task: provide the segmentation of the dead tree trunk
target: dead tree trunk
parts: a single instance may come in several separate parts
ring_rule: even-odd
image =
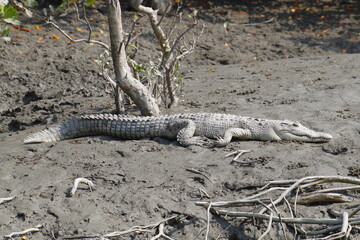
[[[107,0],[108,18],[109,24],[109,28],[111,44],[111,51],[115,73],[116,83],[131,99],[138,107],[140,110],[142,115],[149,115],[151,116],[160,114],[159,108],[155,100],[151,95],[146,87],[139,81],[133,77],[132,72],[127,62],[125,50],[124,38],[124,34],[122,24],[121,8],[120,4],[120,0]]]

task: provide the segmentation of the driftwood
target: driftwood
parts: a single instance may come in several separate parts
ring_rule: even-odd
[[[360,179],[350,177],[336,176],[312,176],[296,180],[273,181],[266,184],[253,194],[242,199],[231,201],[209,202],[196,202],[196,205],[206,207],[208,215],[207,238],[210,227],[210,213],[222,216],[227,218],[232,217],[250,219],[248,220],[256,219],[268,221],[267,229],[258,239],[263,239],[271,231],[271,227],[274,222],[280,223],[285,238],[285,225],[293,229],[293,234],[295,238],[299,233],[303,236],[316,236],[320,235],[321,237],[315,239],[337,239],[342,238],[347,239],[351,231],[354,226],[360,225],[360,216],[355,216],[360,210],[360,199],[346,194],[350,190],[358,189],[360,186]],[[320,204],[325,202],[330,203],[358,202],[358,204],[353,211],[344,211],[340,213],[334,211],[330,211],[335,218],[323,218],[297,217],[297,205]],[[314,186],[323,186],[328,183],[343,183],[356,185],[343,187],[314,190]],[[296,225],[310,225],[308,224],[321,226],[318,230],[306,231]],[[279,208],[283,203],[289,211],[291,216],[289,217],[279,211]],[[238,208],[243,208],[253,206],[255,210],[247,211],[239,211]],[[281,191],[278,197],[273,200],[267,195],[272,194],[272,197],[278,191]],[[229,210],[225,208],[236,208],[236,210]],[[340,230],[339,232],[334,232]]]
[[[85,178],[77,178],[74,180],[74,184],[73,187],[70,192],[69,195],[72,196],[74,195],[78,188],[78,186],[80,183],[84,183],[88,185],[91,191],[95,186],[95,184],[91,181]]]
[[[109,233],[101,235],[91,236],[77,236],[65,237],[63,238],[67,240],[74,239],[102,239],[102,240],[116,237],[120,237],[133,233],[141,234],[142,233],[152,233],[156,229],[158,230],[158,234],[157,234],[150,239],[150,240],[154,240],[162,238],[165,239],[169,240],[173,240],[174,239],[170,237],[164,233],[164,229],[165,225],[168,221],[176,218],[176,216],[174,216],[162,220],[154,224],[150,224],[145,226],[134,226],[126,230],[118,231],[116,231]]]
[[[13,237],[16,237],[25,235],[40,231],[40,228],[44,227],[41,225],[37,225],[37,226],[18,232],[13,232],[9,234],[4,236],[5,239],[13,239]],[[23,239],[22,237],[21,239]]]

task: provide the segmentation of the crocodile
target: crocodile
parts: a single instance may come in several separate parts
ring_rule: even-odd
[[[24,143],[29,143],[52,142],[86,136],[103,135],[113,136],[122,139],[139,139],[156,137],[160,137],[170,139],[176,139],[180,145],[185,146],[193,145],[210,146],[224,146],[231,142],[232,138],[248,140],[271,141],[279,141],[284,140],[308,142],[329,142],[333,137],[327,133],[314,131],[300,124],[301,123],[287,120],[272,120],[239,116],[239,115],[208,113],[186,113],[151,117],[138,117],[125,115],[105,114],[85,115],[71,119],[61,124],[41,131],[33,134],[24,139]]]

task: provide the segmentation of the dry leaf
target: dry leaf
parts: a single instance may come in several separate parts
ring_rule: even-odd
[[[44,40],[44,38],[42,37],[38,37],[39,42],[40,41]]]
[[[22,28],[16,25],[11,25],[13,28],[18,29],[22,31],[30,32],[30,30],[26,28]]]
[[[35,26],[36,31],[37,30],[39,30],[43,27],[39,26]]]
[[[81,32],[86,32],[86,30],[80,28],[76,28],[76,31]]]
[[[55,39],[59,39],[61,38],[56,35],[52,34],[52,37]]]

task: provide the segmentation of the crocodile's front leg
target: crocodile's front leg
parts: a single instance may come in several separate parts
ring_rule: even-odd
[[[208,145],[209,141],[207,140],[209,139],[204,136],[194,136],[194,135],[196,128],[196,123],[191,120],[186,119],[182,120],[175,120],[171,121],[168,125],[168,131],[172,134],[176,135],[176,138],[180,145],[184,146],[197,145],[201,146],[206,145]]]
[[[214,145],[217,146],[225,146],[229,143],[230,143],[233,137],[234,137],[242,139],[249,139],[251,136],[251,131],[247,129],[237,128],[231,128],[227,130],[226,129],[225,133],[223,137],[219,137],[215,140]]]

